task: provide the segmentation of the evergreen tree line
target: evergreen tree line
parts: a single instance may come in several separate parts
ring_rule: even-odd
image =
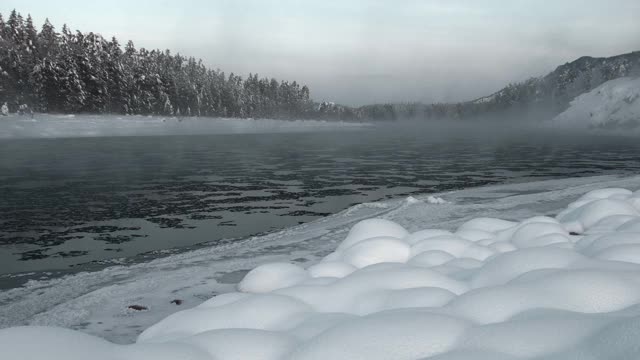
[[[123,49],[115,36],[109,41],[94,33],[71,32],[65,24],[59,34],[47,18],[38,32],[30,15],[25,19],[14,9],[6,21],[0,13],[0,105],[6,102],[13,113],[24,103],[37,112],[64,113],[102,113],[240,117],[305,118],[317,110],[311,101],[308,87],[297,83],[259,77],[251,73],[246,79],[232,73],[228,75],[218,70],[207,69],[200,60],[167,51],[139,49],[130,40]]]

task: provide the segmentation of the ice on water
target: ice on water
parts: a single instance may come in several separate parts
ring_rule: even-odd
[[[439,194],[440,201],[407,199],[377,207],[379,217],[358,220],[346,233],[325,222],[326,229],[343,239],[329,254],[307,266],[284,260],[261,263],[246,274],[233,290],[211,298],[194,307],[174,313],[144,330],[133,345],[117,345],[85,333],[49,327],[17,327],[0,330],[0,349],[6,358],[35,359],[274,359],[283,360],[323,359],[470,359],[634,359],[640,357],[640,195],[640,178],[600,177],[569,182],[555,181],[494,187],[479,191]],[[345,219],[338,216],[329,221]]]

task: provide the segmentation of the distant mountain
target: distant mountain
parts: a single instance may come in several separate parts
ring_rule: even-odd
[[[626,54],[605,58],[582,57],[574,61],[560,66],[547,75],[539,78],[532,78],[522,83],[512,84],[489,96],[480,98],[464,104],[472,114],[487,112],[529,109],[546,108],[552,113],[558,113],[564,111],[575,97],[589,91],[610,80],[628,76],[640,74],[640,50]]]
[[[589,91],[610,80],[640,74],[640,50],[626,54],[605,58],[582,57],[574,61],[560,66],[545,76],[529,79],[523,82],[511,84],[493,94],[470,101],[458,103],[438,104],[407,103],[403,104],[378,104],[354,108],[332,104],[328,106],[320,106],[319,112],[331,117],[338,117],[344,120],[352,119],[390,121],[409,119],[419,120],[444,119],[501,118],[500,117],[524,119],[532,118],[549,119],[567,109],[571,101],[577,96]]]

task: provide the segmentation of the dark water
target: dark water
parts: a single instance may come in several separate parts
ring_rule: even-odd
[[[353,204],[418,193],[426,193],[498,183],[592,175],[637,173],[640,168],[640,142],[633,138],[565,135],[546,133],[497,134],[488,132],[417,129],[392,130],[389,126],[364,130],[285,134],[267,134],[0,140],[0,275],[6,279],[20,272],[73,271],[96,268],[121,261],[140,261],[205,243],[213,244],[306,222],[344,209]]]

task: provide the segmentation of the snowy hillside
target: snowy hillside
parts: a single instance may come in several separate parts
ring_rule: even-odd
[[[638,128],[640,124],[640,78],[632,78],[626,77],[609,81],[589,92],[577,97],[566,111],[557,116],[553,121],[558,125],[563,126],[597,128],[616,129]]]
[[[640,357],[640,191],[624,190],[640,188],[640,177],[626,178],[602,177],[489,187],[437,195],[446,201],[432,201],[428,196],[360,206],[321,221],[271,235],[267,242],[258,240],[252,248],[288,244],[297,259],[306,251],[315,254],[329,247],[334,251],[305,267],[281,259],[273,262],[253,253],[247,263],[263,262],[247,274],[233,291],[213,297],[192,308],[172,314],[144,331],[134,345],[122,346],[79,332],[46,327],[22,327],[0,330],[0,346],[4,357],[26,359],[289,359],[548,359],[634,359]],[[89,326],[86,315],[104,310],[105,299],[123,306],[122,297],[148,305],[150,300],[141,294],[155,284],[162,291],[177,287],[168,297],[194,286],[215,288],[215,262],[203,265],[204,252],[175,261],[162,272],[156,262],[156,269],[142,275],[155,277],[155,281],[131,278],[140,269],[120,269],[120,290],[89,292],[49,311],[37,311],[36,317],[48,313],[48,325],[74,318]],[[29,310],[30,304],[18,289],[0,300],[14,310],[4,318]],[[77,281],[42,284],[41,293],[75,291],[67,285],[81,286]],[[128,323],[136,315],[122,312],[105,321]],[[190,275],[181,279],[172,273],[187,270]],[[140,314],[153,314],[154,304]],[[379,219],[358,220],[372,215]],[[307,241],[315,237],[311,249]],[[189,272],[197,262],[200,268]]]

